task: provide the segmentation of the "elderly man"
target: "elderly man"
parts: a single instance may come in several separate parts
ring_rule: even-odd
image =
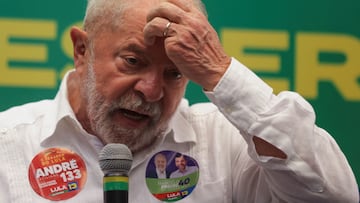
[[[199,0],[89,0],[84,23],[84,29],[73,27],[71,33],[74,49],[75,70],[67,73],[54,100],[46,100],[10,109],[0,114],[1,143],[0,148],[2,166],[0,170],[0,202],[44,202],[53,201],[76,202],[102,202],[102,173],[97,162],[99,152],[106,143],[122,143],[127,145],[135,157],[129,176],[129,198],[131,203],[138,203],[182,200],[195,203],[212,202],[262,203],[275,202],[352,203],[358,201],[357,183],[345,157],[332,137],[324,130],[315,125],[315,115],[311,106],[296,93],[286,92],[274,96],[272,89],[241,63],[224,52],[216,32],[208,22],[205,10]],[[152,184],[146,181],[146,167],[153,155],[164,150],[184,154],[195,161],[200,170],[193,176]],[[203,88],[211,103],[189,106],[183,96],[189,79]]]
[[[162,153],[161,152],[157,154],[156,154],[154,158],[154,166],[156,166],[152,169],[147,170],[146,177],[149,178],[153,178],[164,179],[169,178],[169,174],[167,170],[166,171],[167,165],[167,160],[166,156]]]

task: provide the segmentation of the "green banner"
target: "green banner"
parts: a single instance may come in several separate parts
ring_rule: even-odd
[[[359,183],[360,177],[360,162],[358,157],[360,149],[357,145],[360,143],[360,28],[358,24],[360,17],[360,1],[355,0],[339,1],[332,0],[302,1],[294,1],[282,0],[275,1],[261,0],[225,0],[221,1],[205,0],[211,22],[218,32],[226,51],[249,67],[274,88],[275,92],[290,90],[298,92],[306,98],[313,106],[317,114],[317,124],[327,130],[337,141],[347,157]],[[64,73],[73,67],[72,52],[69,30],[73,25],[81,25],[86,5],[86,0],[56,1],[39,0],[35,1],[21,0],[1,0],[0,8],[0,112],[12,106],[47,98],[53,98]],[[199,87],[191,83],[185,96],[193,103],[207,100]]]

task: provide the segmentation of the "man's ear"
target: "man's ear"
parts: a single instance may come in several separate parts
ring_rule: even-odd
[[[76,68],[77,68],[85,64],[86,57],[85,56],[86,51],[88,51],[87,48],[87,33],[79,28],[77,27],[72,27],[70,33],[71,39],[73,44],[74,64]]]

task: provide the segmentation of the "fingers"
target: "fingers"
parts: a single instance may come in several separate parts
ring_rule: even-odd
[[[154,9],[152,9],[149,13],[147,17],[147,22],[149,22],[158,17],[166,19],[170,20],[169,21],[178,23],[182,21],[180,20],[186,15],[186,11],[175,5],[167,2],[164,2]]]
[[[145,27],[144,28],[144,39],[146,44],[148,45],[152,45],[155,41],[156,37],[167,37],[175,35],[174,26],[177,26],[176,23],[170,21],[164,18],[156,17],[151,22],[147,23]]]
[[[172,28],[173,24],[178,23],[180,22],[182,18],[185,14],[185,11],[181,8],[174,4],[167,2],[162,2],[159,6],[151,10],[147,16],[147,23],[144,28],[144,39],[146,44],[148,45],[152,45],[155,41],[156,37],[165,37],[170,36],[172,32]]]
[[[164,38],[164,47],[167,57],[172,61],[182,74],[199,85],[208,90],[212,90],[227,68],[231,60],[226,54],[222,47],[219,39],[215,30],[208,21],[207,17],[194,5],[193,0],[167,0],[166,2],[162,2],[151,10],[148,14],[147,19],[147,23],[144,28],[144,40],[147,45],[153,45],[157,38]]]
[[[149,22],[155,18],[158,17],[165,18],[172,22],[179,23],[181,23],[185,21],[189,15],[192,16],[200,17],[201,16],[205,17],[203,12],[198,7],[201,5],[195,5],[193,1],[194,0],[168,0],[165,2],[160,3],[157,7],[151,10],[147,16],[147,22]]]
[[[187,12],[190,12],[194,6],[193,0],[167,0],[167,2],[168,2],[175,5],[183,10]]]
[[[170,29],[170,27],[172,23],[170,20],[166,25],[163,33],[163,37],[167,37],[168,35],[168,33]]]
[[[196,9],[194,4],[192,0],[170,0],[160,3],[157,7],[151,10],[150,11],[147,16],[147,24],[144,28],[144,37],[146,45],[152,45],[155,41],[156,37],[167,37],[174,36],[175,32],[175,28],[188,25],[193,23],[195,19],[199,19],[200,16],[204,17],[202,13],[200,13],[198,9]],[[168,23],[171,22],[170,28]]]

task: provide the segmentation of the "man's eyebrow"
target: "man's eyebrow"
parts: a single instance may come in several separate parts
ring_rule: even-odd
[[[130,43],[125,46],[125,50],[128,50],[141,55],[145,55],[145,48],[137,44],[133,43]]]

